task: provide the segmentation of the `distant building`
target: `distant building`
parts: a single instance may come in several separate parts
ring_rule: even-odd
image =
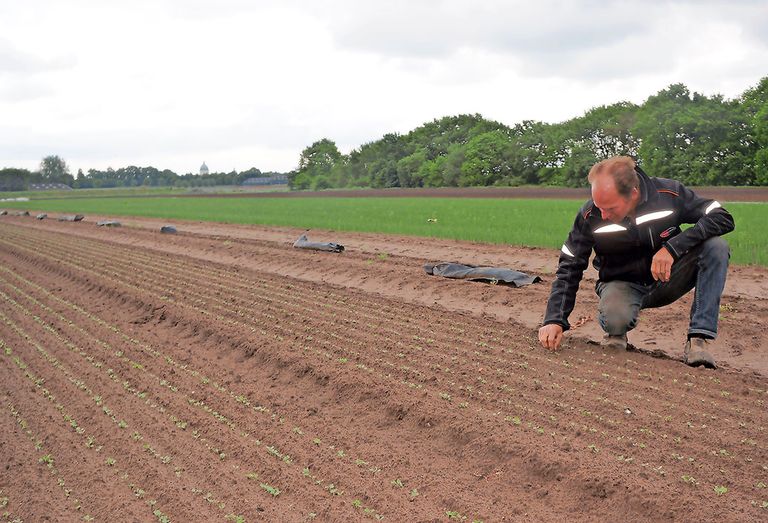
[[[281,185],[289,183],[286,175],[278,175],[278,176],[256,177],[252,177],[247,179],[242,182],[242,186],[252,186],[275,185]]]
[[[203,162],[199,170],[199,174],[201,175],[205,175],[209,174],[209,169],[205,162]]]

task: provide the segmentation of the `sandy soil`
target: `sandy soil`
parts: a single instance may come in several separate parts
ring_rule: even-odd
[[[552,353],[537,346],[535,336],[558,257],[555,251],[367,234],[310,231],[310,240],[342,242],[348,251],[336,254],[291,249],[301,230],[179,222],[177,236],[157,233],[164,221],[120,218],[123,228],[96,228],[94,215],[77,224],[5,216],[0,223],[0,393],[2,400],[0,492],[9,513],[24,520],[157,520],[166,515],[173,520],[347,521],[556,520],[699,521],[756,521],[768,516],[767,384],[765,324],[768,292],[765,269],[732,266],[723,303],[718,371],[691,369],[679,362],[690,298],[664,309],[644,312],[630,339],[637,351],[606,352],[596,344],[594,274],[587,274],[572,321],[580,320],[562,350]],[[420,266],[427,261],[454,261],[510,267],[541,276],[546,282],[519,289],[426,276]]]

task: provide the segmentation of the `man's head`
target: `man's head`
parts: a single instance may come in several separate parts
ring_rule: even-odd
[[[622,156],[617,156],[599,162],[592,167],[587,178],[591,185],[591,192],[593,201],[600,210],[603,219],[616,223],[621,222],[625,217],[633,212],[640,198],[639,179],[635,169],[635,162],[630,157]]]

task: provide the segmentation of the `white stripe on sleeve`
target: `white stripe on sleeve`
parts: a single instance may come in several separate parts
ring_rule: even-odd
[[[713,210],[721,207],[721,205],[718,201],[714,201],[706,208],[705,213],[706,214],[708,214]]]

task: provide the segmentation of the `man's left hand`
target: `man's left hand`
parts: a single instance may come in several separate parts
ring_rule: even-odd
[[[669,281],[671,274],[671,269],[674,262],[674,258],[666,248],[662,247],[653,257],[651,267],[651,272],[654,279],[658,281],[667,282]]]

